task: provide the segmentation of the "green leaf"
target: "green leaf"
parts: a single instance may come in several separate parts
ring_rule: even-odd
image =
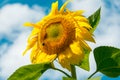
[[[92,27],[92,30],[91,28],[90,32],[94,32],[94,31],[98,25],[100,20],[100,13],[101,9],[100,7],[97,11],[90,16],[88,18],[89,22]]]
[[[101,80],[101,77],[99,75],[98,77],[87,79],[90,80]]]
[[[84,58],[79,66],[83,69],[89,71],[90,70],[89,61],[89,57],[90,51],[86,50],[83,51],[85,51],[85,55]]]
[[[51,67],[50,63],[43,63],[39,64],[34,64],[23,66],[16,70],[8,79],[9,80],[38,80],[41,75],[48,69],[51,68]]]
[[[63,77],[63,80],[77,80],[69,77]]]
[[[103,46],[96,48],[94,51],[94,55],[97,66],[97,71],[99,71],[106,75],[110,77],[118,77],[120,74],[120,49],[112,47]]]

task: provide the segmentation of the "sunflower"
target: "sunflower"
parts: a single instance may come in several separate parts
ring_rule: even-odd
[[[52,62],[56,59],[58,59],[58,61],[61,65],[63,67],[69,70],[70,70],[70,65],[76,65],[80,64],[84,57],[85,51],[84,53],[84,49],[91,50],[91,49],[86,42],[86,41],[95,42],[93,38],[91,32],[90,34],[90,29],[92,28],[89,24],[88,20],[81,14],[85,11],[81,10],[77,11],[74,12],[67,9],[66,6],[67,5],[69,1],[66,1],[58,11],[58,1],[57,1],[53,3],[52,2],[51,12],[40,21],[34,24],[35,23],[31,23],[27,22],[23,25],[28,26],[32,26],[34,27],[28,39],[28,44],[26,49],[23,54],[23,55],[30,49],[32,49],[30,58],[32,63],[37,63]]]

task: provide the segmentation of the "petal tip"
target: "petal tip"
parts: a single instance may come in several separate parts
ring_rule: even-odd
[[[25,26],[32,26],[32,23],[28,22],[26,22],[22,25]]]
[[[28,49],[24,49],[26,50],[22,53],[23,56],[27,53]]]

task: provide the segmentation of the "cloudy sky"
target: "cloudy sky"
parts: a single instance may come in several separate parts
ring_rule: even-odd
[[[57,1],[55,0],[0,0],[0,80],[5,80],[18,68],[23,65],[30,64],[29,56],[29,52],[24,56],[22,56],[22,52],[23,52],[26,46],[26,44],[27,38],[30,33],[32,29],[33,28],[23,27],[23,23],[26,22],[33,22],[33,23],[38,21],[42,19],[41,18],[48,14],[49,10],[50,12],[50,7],[52,2]],[[120,7],[119,9],[120,4],[120,0],[72,0],[67,7],[72,10],[79,10],[81,9],[87,11],[83,14],[87,17],[93,13],[95,11],[101,6],[102,7],[101,16],[101,20],[99,25],[97,29],[94,33],[96,44],[90,43],[90,45],[93,49],[101,45],[107,45],[116,47],[120,48]],[[90,68],[91,68],[90,72],[85,71],[77,68],[78,78],[78,79],[83,80],[89,76],[94,70],[95,72],[95,64],[92,53],[91,51],[90,58]],[[65,76],[61,73],[56,71],[49,70],[39,79],[42,80],[61,80],[61,76]],[[120,77],[116,78],[109,78],[106,76],[99,73],[98,72],[95,76],[101,75],[102,76],[102,80],[120,80]],[[65,0],[57,0],[59,1],[59,5],[61,6]],[[56,66],[60,66],[58,63]],[[52,71],[52,74],[49,73]]]

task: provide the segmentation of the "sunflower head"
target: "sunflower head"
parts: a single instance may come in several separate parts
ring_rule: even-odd
[[[42,31],[41,32],[39,38],[40,36],[40,40],[39,40],[41,44],[41,50],[49,54],[60,53],[64,50],[72,43],[75,38],[75,28],[73,26],[75,25],[70,23],[72,22],[67,20],[66,21],[65,16],[57,15],[59,16],[56,16],[49,20],[48,22],[52,22],[50,23],[46,23],[45,22],[44,27],[41,28]]]
[[[58,1],[57,1],[53,3],[52,6],[51,12],[40,21],[35,24],[31,23],[25,23],[25,26],[33,26],[34,28],[28,39],[28,44],[27,48],[24,53],[26,53],[26,51],[32,48],[31,55],[31,62],[34,63],[50,62],[58,58],[59,62],[63,67],[68,69],[69,71],[70,69],[70,65],[73,64],[78,64],[81,62],[84,57],[84,51],[83,49],[91,50],[91,49],[85,41],[85,40],[93,42],[95,42],[93,38],[92,39],[92,35],[89,31],[91,27],[89,24],[88,19],[83,16],[82,15],[83,11],[82,10],[73,12],[65,8],[68,2],[64,3],[62,7],[58,11]]]

